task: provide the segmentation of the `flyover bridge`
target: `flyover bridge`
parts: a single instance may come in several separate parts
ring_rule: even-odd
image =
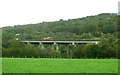
[[[58,50],[59,50],[59,46],[57,45],[63,44],[63,45],[67,44],[70,45],[74,45],[75,46],[77,44],[97,44],[101,41],[95,40],[41,40],[39,41],[21,41],[22,43],[31,44],[38,44],[40,46],[38,47],[44,48],[44,44],[52,44],[52,47],[55,46],[55,49]]]

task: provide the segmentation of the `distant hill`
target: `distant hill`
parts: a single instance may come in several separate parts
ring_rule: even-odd
[[[99,39],[102,35],[107,34],[115,35],[116,36],[118,32],[117,15],[116,13],[101,13],[103,14],[99,14],[94,16],[89,16],[81,18],[65,20],[61,19],[59,21],[49,22],[45,22],[34,24],[21,25],[17,25],[12,27],[11,26],[7,27],[3,27],[2,29],[3,33],[1,34],[3,34],[2,39],[3,37],[3,45],[4,47],[10,43],[11,41],[16,39],[17,37],[17,40],[31,40],[29,39],[36,40],[44,40],[44,38],[51,37],[47,40],[73,40],[90,39]],[[20,35],[17,35],[18,34]]]

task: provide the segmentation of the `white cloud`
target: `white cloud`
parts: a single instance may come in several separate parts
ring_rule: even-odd
[[[118,11],[118,0],[0,0],[0,27],[12,25],[23,24],[36,23],[44,21],[53,21],[61,19],[67,19],[78,18],[87,16],[91,15],[95,15],[101,13],[117,13]]]

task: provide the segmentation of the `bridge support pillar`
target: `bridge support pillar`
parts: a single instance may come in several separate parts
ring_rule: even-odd
[[[30,44],[30,42],[27,42],[27,44]]]
[[[57,43],[56,46],[56,50],[59,50],[59,47]]]
[[[97,44],[98,44],[98,42],[94,43]]]
[[[57,43],[55,41],[53,45],[52,46],[53,51],[55,48],[55,50],[59,50],[59,47]]]
[[[39,41],[39,46],[42,50],[44,47],[44,45],[40,42]]]
[[[75,45],[74,41],[73,43],[72,41],[72,45]]]
[[[76,46],[74,42],[71,43],[73,44],[71,45]]]

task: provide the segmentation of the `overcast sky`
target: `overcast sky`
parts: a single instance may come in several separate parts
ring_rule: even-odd
[[[79,18],[92,15],[96,15],[102,13],[118,13],[118,1],[120,0],[0,0],[0,27],[11,26],[20,24],[19,25],[25,24],[36,23],[37,23],[45,21],[55,21],[60,19],[64,19],[65,20],[70,19]]]

